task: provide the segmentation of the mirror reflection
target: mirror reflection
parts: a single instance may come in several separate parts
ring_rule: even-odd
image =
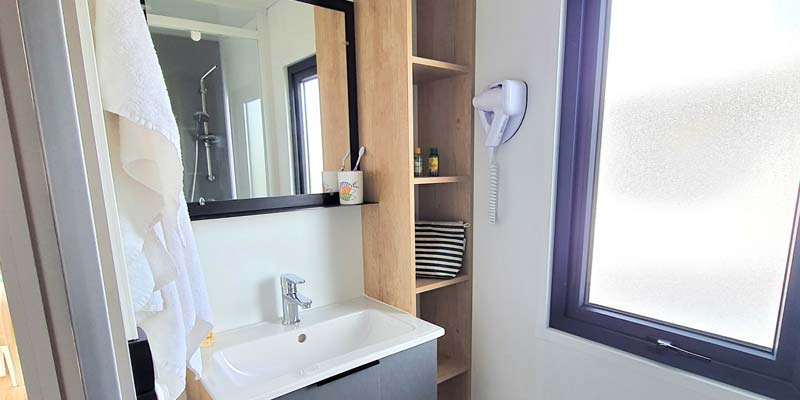
[[[187,203],[315,193],[322,193],[322,170],[339,170],[342,159],[350,147],[346,46],[344,13],[292,0],[253,1],[249,0],[148,0],[146,6],[150,31],[164,76],[181,137],[184,171],[184,191]]]

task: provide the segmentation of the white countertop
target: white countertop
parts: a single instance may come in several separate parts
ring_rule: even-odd
[[[213,400],[265,400],[272,399],[365,364],[400,352],[443,336],[443,329],[378,301],[365,297],[300,313],[301,322],[294,326],[284,326],[278,321],[267,322],[216,334],[214,345],[201,349],[203,361],[203,376],[200,381]]]

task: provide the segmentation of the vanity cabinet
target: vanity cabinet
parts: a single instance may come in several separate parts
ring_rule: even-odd
[[[278,398],[278,400],[437,400],[436,370],[437,366],[436,340],[415,347],[343,373]]]

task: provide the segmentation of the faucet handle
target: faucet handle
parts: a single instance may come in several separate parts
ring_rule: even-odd
[[[294,274],[288,273],[286,274],[282,274],[280,278],[281,286],[287,292],[294,292],[296,289],[296,285],[305,283],[304,279]]]

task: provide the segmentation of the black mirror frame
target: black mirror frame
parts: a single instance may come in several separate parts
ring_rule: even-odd
[[[197,203],[188,203],[188,209],[191,220],[199,220],[284,212],[320,207],[330,207],[339,205],[338,193],[320,193],[318,194],[306,194],[230,200],[210,201],[203,204]],[[351,165],[355,164],[359,148],[357,85],[355,28],[354,3],[347,0],[293,0],[304,3],[343,12],[345,17],[345,35],[347,43],[346,55],[347,59],[347,66],[350,152]]]

